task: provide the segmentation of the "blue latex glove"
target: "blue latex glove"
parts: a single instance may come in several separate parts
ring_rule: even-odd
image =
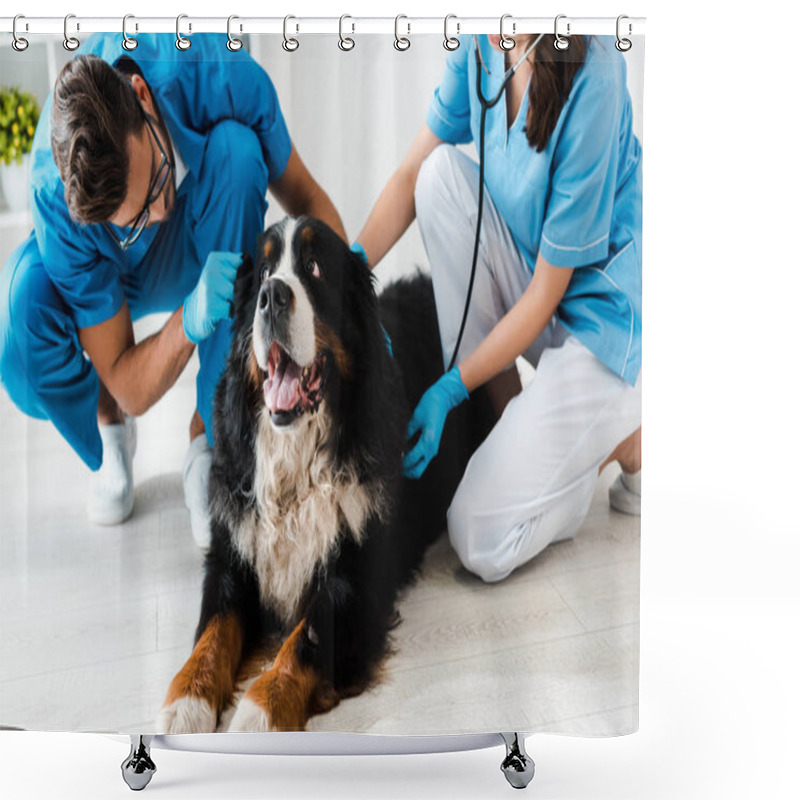
[[[193,291],[186,297],[183,307],[183,325],[187,338],[195,344],[210,336],[219,322],[229,317],[234,293],[234,285],[237,272],[242,262],[241,253],[211,252],[206,261],[197,284]]]
[[[407,436],[408,441],[419,431],[420,435],[415,445],[405,456],[403,462],[403,472],[406,477],[415,479],[421,476],[438,451],[444,425],[449,412],[468,398],[468,392],[461,378],[459,368],[455,366],[445,374],[424,393],[417,406],[408,425]]]
[[[363,247],[359,242],[355,241],[350,245],[350,250],[361,258],[366,266],[370,267]],[[385,328],[381,323],[381,327],[389,353],[393,358],[392,342]]]
[[[363,247],[358,241],[354,241],[350,246],[350,250],[361,257],[365,265],[369,266],[369,264]]]

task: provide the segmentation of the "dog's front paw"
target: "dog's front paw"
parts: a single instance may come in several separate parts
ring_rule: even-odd
[[[239,703],[228,729],[231,732],[264,732],[272,730],[268,713],[259,705],[250,699],[245,695]]]
[[[187,695],[177,699],[168,705],[163,706],[157,717],[157,732],[165,734],[206,733],[215,732],[217,725],[217,715],[206,700]]]

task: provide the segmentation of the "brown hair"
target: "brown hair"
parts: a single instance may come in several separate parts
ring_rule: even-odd
[[[54,158],[65,187],[65,198],[72,218],[83,223],[96,223],[109,220],[123,203],[127,190],[129,163],[127,144],[129,135],[139,135],[144,124],[144,115],[129,81],[122,73],[95,55],[78,56],[66,64],[57,79],[53,94],[51,117],[51,145]]]
[[[527,114],[525,131],[529,144],[538,151],[545,149],[554,130],[561,111],[571,91],[574,78],[585,61],[588,44],[587,38],[579,35],[570,37],[568,49],[562,51],[554,47],[555,36],[545,36],[537,46],[529,58],[533,58],[533,67],[529,87],[529,106]]]

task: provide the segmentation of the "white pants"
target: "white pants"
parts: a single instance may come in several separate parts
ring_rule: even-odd
[[[499,581],[543,550],[550,543],[575,536],[588,512],[600,465],[616,446],[641,425],[641,383],[633,387],[614,373],[554,319],[523,356],[537,369],[534,379],[508,405],[491,433],[472,457],[448,512],[448,534],[464,566],[486,581]],[[437,146],[421,167],[415,190],[417,218],[431,267],[445,366],[449,363],[460,327],[469,279],[477,217],[478,165],[451,145]],[[458,359],[460,363],[477,347],[503,315],[517,302],[530,282],[531,272],[487,192],[484,196],[483,220],[474,289]]]

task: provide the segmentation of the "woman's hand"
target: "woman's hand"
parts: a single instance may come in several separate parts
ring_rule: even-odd
[[[444,425],[449,412],[469,397],[457,366],[446,373],[423,394],[411,418],[407,431],[407,440],[411,441],[416,433],[420,434],[416,443],[403,459],[404,476],[415,479],[421,476],[438,451]]]
[[[497,324],[473,353],[443,376],[424,393],[415,410],[408,427],[407,436],[409,440],[419,431],[419,439],[404,458],[403,469],[406,477],[419,478],[438,451],[445,420],[450,411],[466,399],[469,393],[506,369],[516,357],[525,351],[541,333],[554,314],[569,283],[573,270],[569,268],[552,266],[540,256],[530,284],[522,296]]]

